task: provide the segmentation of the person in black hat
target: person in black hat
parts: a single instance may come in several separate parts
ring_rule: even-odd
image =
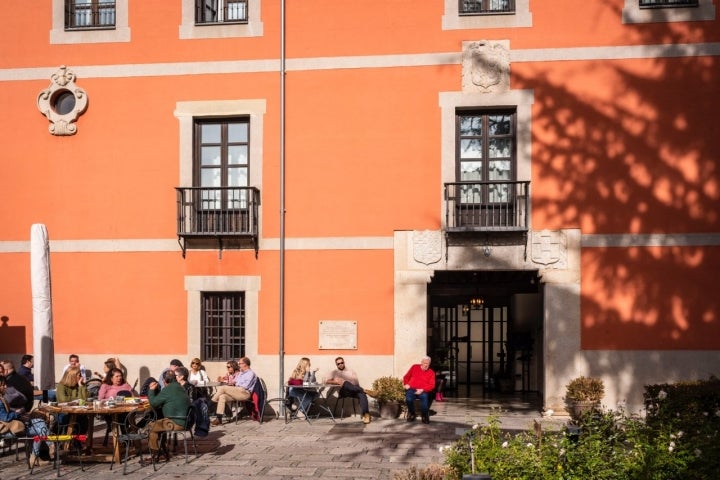
[[[164,383],[165,373],[171,370],[174,374],[178,367],[184,367],[183,363],[178,359],[172,359],[169,366],[163,370],[158,378],[159,378],[158,383],[162,389],[165,385]]]

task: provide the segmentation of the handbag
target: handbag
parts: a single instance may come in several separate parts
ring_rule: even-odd
[[[0,421],[0,434],[11,433],[16,435],[25,432],[25,426],[22,421],[16,420],[12,420],[7,422]]]
[[[296,386],[300,386],[303,385],[303,380],[294,378],[290,378],[288,381],[288,385]]]

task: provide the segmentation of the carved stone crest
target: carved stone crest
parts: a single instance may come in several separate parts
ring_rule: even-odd
[[[463,43],[462,74],[462,91],[467,92],[476,92],[495,93],[508,91],[510,86],[510,70],[509,49],[500,42],[492,42],[485,40]]]
[[[84,90],[75,84],[76,75],[65,66],[61,66],[58,71],[51,76],[51,83],[49,87],[38,94],[37,101],[38,110],[52,123],[47,127],[51,134],[61,136],[74,135],[77,131],[76,121],[81,114],[85,112],[89,100]]]
[[[566,262],[567,242],[564,234],[560,231],[543,230],[538,232],[533,232],[532,236],[531,257],[532,262],[538,264],[546,266],[551,265],[557,268],[562,268]]]
[[[442,259],[442,235],[440,231],[424,230],[426,231],[413,231],[413,256],[414,260],[425,265],[435,264]]]

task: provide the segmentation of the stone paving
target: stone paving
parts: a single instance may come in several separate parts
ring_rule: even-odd
[[[559,429],[566,419],[562,417],[544,418],[540,415],[537,399],[528,400],[508,399],[502,402],[471,399],[449,399],[445,402],[435,402],[432,408],[437,412],[426,426],[418,420],[410,423],[402,419],[378,419],[376,405],[371,424],[362,424],[359,416],[351,416],[334,422],[329,417],[321,417],[310,424],[301,418],[286,425],[282,418],[278,420],[267,412],[263,424],[246,419],[212,428],[208,437],[198,439],[199,457],[191,455],[189,464],[185,463],[181,444],[177,454],[169,462],[159,464],[156,473],[151,466],[142,467],[136,458],[130,459],[127,476],[123,477],[121,468],[116,465],[111,472],[108,464],[88,464],[82,472],[78,464],[62,464],[60,472],[62,478],[81,479],[125,478],[129,480],[149,478],[160,479],[188,477],[199,480],[218,480],[234,478],[255,478],[284,480],[309,478],[351,479],[392,479],[396,472],[414,466],[421,467],[444,461],[438,448],[452,443],[463,432],[476,423],[484,423],[492,412],[502,405],[501,420],[503,429],[521,430],[532,429],[533,420],[541,421],[544,429]],[[39,467],[30,475],[21,449],[19,461],[15,461],[14,453],[5,452],[0,458],[0,480],[56,478],[56,474],[51,465]],[[102,439],[105,423],[97,422],[95,438]]]

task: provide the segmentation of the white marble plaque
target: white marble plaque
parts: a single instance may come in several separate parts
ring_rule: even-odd
[[[319,322],[319,349],[344,350],[352,350],[357,349],[357,322],[346,320],[326,320]]]

